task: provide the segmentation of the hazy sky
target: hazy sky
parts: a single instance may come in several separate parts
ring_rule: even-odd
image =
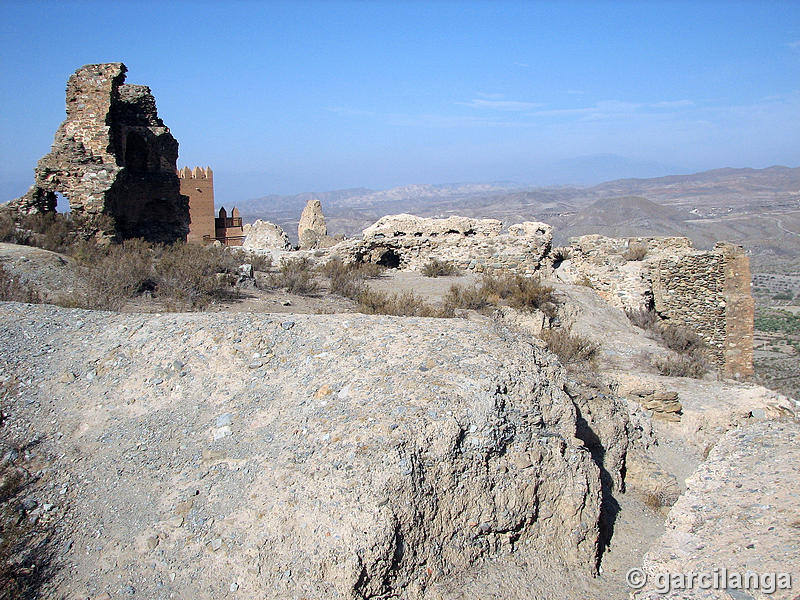
[[[661,171],[687,172],[726,166],[800,165],[800,2],[547,2],[164,2],[21,2],[0,1],[1,56],[0,63],[0,191],[4,201],[26,190],[36,161],[49,150],[56,128],[64,117],[64,89],[68,76],[83,64],[122,60],[129,68],[127,81],[151,86],[161,115],[180,143],[179,165],[210,165],[215,168],[218,200],[226,202],[263,195],[361,186],[383,188],[401,184],[509,180],[534,183],[588,181],[584,162],[569,159],[607,153],[642,176]]]

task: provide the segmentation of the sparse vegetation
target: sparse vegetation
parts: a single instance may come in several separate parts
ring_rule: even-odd
[[[267,272],[273,267],[273,261],[271,255],[261,254],[252,254],[247,257],[245,262],[249,262],[251,264],[254,271]]]
[[[766,311],[759,310],[756,315],[754,325],[756,330],[771,332],[781,332],[795,335],[800,333],[800,315],[792,313],[788,311],[779,309]]]
[[[584,363],[592,361],[596,356],[599,349],[599,345],[588,338],[580,335],[574,334],[568,329],[562,328],[544,329],[541,336],[549,350],[558,356],[562,364],[567,365],[578,363]]]
[[[454,264],[436,259],[432,259],[423,266],[422,273],[424,276],[433,278],[445,276],[454,276],[459,274],[459,270]]]
[[[702,378],[708,371],[710,367],[707,357],[707,346],[701,337],[686,327],[676,325],[663,321],[653,309],[627,310],[626,315],[632,324],[651,333],[660,343],[677,353],[677,356],[653,358],[652,364],[662,375],[680,377]]]
[[[660,319],[657,313],[652,309],[640,309],[638,310],[626,310],[625,313],[631,323],[635,326],[648,331],[652,331],[657,325]]]
[[[647,245],[639,242],[632,242],[626,250],[622,253],[622,257],[628,262],[635,261],[640,261],[644,259],[648,250]]]
[[[682,377],[701,378],[707,373],[708,369],[707,363],[704,358],[691,355],[676,355],[678,356],[657,357],[652,360],[652,365],[658,370],[660,374],[665,376]]]
[[[450,288],[444,299],[445,306],[449,307],[452,310],[457,308],[469,310],[483,311],[491,305],[487,291],[484,286],[475,284],[467,286],[461,286],[453,284]]]
[[[0,263],[0,300],[30,303],[37,303],[41,301],[40,293],[31,285],[24,283],[7,271],[1,261]]]
[[[423,299],[411,292],[406,292],[398,294],[388,294],[384,292],[370,290],[366,287],[357,298],[359,310],[367,314],[381,314],[385,315],[447,318],[453,316],[452,310],[447,307],[440,308],[427,303]]]
[[[317,292],[319,288],[319,284],[316,280],[312,262],[308,257],[299,257],[297,258],[285,259],[280,263],[278,273],[274,274],[272,278],[273,285],[277,287],[285,288],[288,292],[303,295],[310,295]]]
[[[528,311],[540,310],[550,317],[554,316],[556,311],[556,303],[552,288],[541,283],[538,279],[509,274],[497,276],[485,276],[480,283],[468,287],[452,286],[446,298],[446,303],[453,308],[460,308],[480,310],[492,305],[506,305],[519,310]]]

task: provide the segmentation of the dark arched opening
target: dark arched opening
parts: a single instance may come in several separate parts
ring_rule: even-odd
[[[148,149],[145,141],[142,136],[135,132],[130,132],[126,139],[125,162],[126,167],[132,171],[142,172],[147,170],[148,156]]]
[[[385,267],[395,269],[399,268],[401,260],[399,255],[392,250],[386,250],[381,256],[377,262],[377,264]]]

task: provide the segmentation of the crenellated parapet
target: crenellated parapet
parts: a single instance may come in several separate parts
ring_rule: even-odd
[[[177,171],[177,174],[180,179],[211,180],[213,181],[213,172],[211,167],[200,167],[198,166],[193,168],[185,167]]]

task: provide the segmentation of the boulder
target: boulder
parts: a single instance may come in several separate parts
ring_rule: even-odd
[[[247,250],[273,249],[284,250],[290,250],[292,247],[288,236],[281,227],[270,222],[265,221],[258,219],[254,223],[243,225],[243,231],[245,238],[243,244],[243,248]]]

